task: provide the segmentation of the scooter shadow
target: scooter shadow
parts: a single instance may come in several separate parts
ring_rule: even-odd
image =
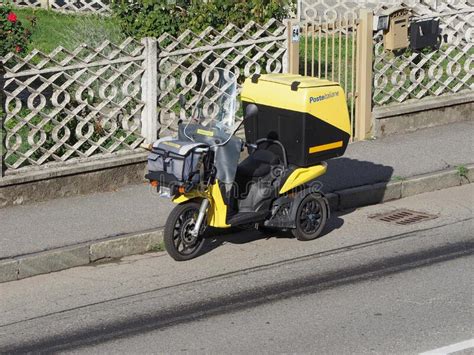
[[[218,248],[227,244],[233,244],[240,245],[255,242],[261,240],[265,240],[269,242],[273,239],[294,239],[296,240],[290,231],[276,230],[258,230],[249,225],[248,227],[235,227],[224,230],[220,229],[212,229],[208,231],[208,235],[206,236],[204,245],[201,251],[200,256],[207,254]],[[344,223],[344,219],[340,218],[349,211],[334,213],[328,221],[320,237],[311,242],[317,241],[318,239],[330,237],[332,231],[336,230],[342,227]]]

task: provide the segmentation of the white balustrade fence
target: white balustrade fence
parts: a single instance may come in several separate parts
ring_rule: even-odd
[[[474,6],[474,0],[386,0],[382,1],[376,0],[298,0],[298,11],[297,16],[299,20],[313,20],[334,21],[338,19],[354,18],[358,18],[360,9],[366,9],[371,10],[376,14],[378,14],[386,9],[402,6],[412,9],[417,13],[425,15],[436,13],[443,13],[467,9]]]
[[[62,12],[76,12],[92,13],[104,15],[108,15],[111,13],[110,2],[109,0],[12,0],[13,4],[20,7],[28,7],[49,9]]]
[[[272,19],[265,26],[252,22],[240,29],[231,24],[221,31],[217,31],[210,27],[198,35],[188,30],[176,39],[166,33],[157,39],[147,38],[140,42],[130,38],[118,45],[107,41],[97,48],[81,46],[72,51],[59,47],[50,53],[43,53],[35,49],[24,58],[12,53],[0,59],[0,93],[2,117],[2,175],[19,174],[38,168],[55,167],[103,158],[108,158],[136,151],[144,140],[151,141],[157,137],[176,130],[178,118],[186,118],[197,98],[203,75],[218,67],[229,69],[238,75],[240,85],[244,78],[254,73],[279,72],[283,70],[283,58],[286,52],[286,26]],[[188,100],[186,109],[181,109],[178,104],[179,93],[185,95]]]
[[[159,122],[163,132],[175,129],[177,120],[182,119],[189,115],[194,104],[198,98],[203,74],[217,67],[229,69],[238,76],[239,91],[244,78],[256,73],[282,72],[284,67],[283,58],[286,51],[286,26],[275,20],[270,20],[264,25],[259,25],[252,21],[243,28],[239,28],[232,24],[229,25],[221,31],[217,31],[210,27],[198,35],[190,31],[186,31],[177,38],[164,34],[158,38],[159,52],[158,88],[159,100]],[[185,109],[179,109],[178,98],[181,93],[187,98],[187,104]],[[238,119],[242,118],[238,110]]]
[[[140,116],[144,103],[140,100],[141,82],[143,72],[144,46],[132,39],[128,39],[119,46],[106,41],[98,48],[79,47],[72,51],[59,47],[49,54],[34,50],[23,59],[11,53],[6,56],[3,61],[5,73],[3,81],[4,110],[5,114],[3,122],[6,152],[4,156],[4,164],[10,171],[29,166],[39,166],[47,163],[62,162],[75,158],[80,159],[99,154],[109,154],[122,150],[132,150],[138,147],[143,139],[140,135]]]
[[[56,167],[137,152],[141,143],[175,131],[179,119],[187,119],[198,96],[204,75],[219,67],[233,71],[239,78],[239,90],[244,78],[256,73],[287,71],[294,53],[288,56],[288,42],[290,29],[276,20],[271,20],[262,26],[250,21],[244,28],[238,28],[231,24],[219,32],[211,27],[198,34],[187,30],[176,38],[165,33],[157,39],[147,38],[139,42],[130,38],[119,44],[105,42],[97,48],[81,46],[72,51],[59,47],[49,54],[34,50],[24,58],[12,53],[0,59],[0,110],[2,121],[0,161],[1,175],[22,174],[33,170]],[[377,106],[430,96],[437,96],[473,89],[473,0],[405,0],[416,16],[436,16],[440,18],[443,31],[449,39],[439,50],[423,53],[406,52],[397,56],[384,50],[379,33],[374,36],[373,87],[373,103]],[[303,27],[308,31],[336,19],[343,25],[342,17],[356,16],[359,8],[369,6],[380,12],[379,1],[301,0],[299,6],[300,24],[311,22],[313,27]],[[178,100],[180,93],[188,99],[185,108],[180,107]],[[35,5],[43,1],[21,0]],[[396,0],[389,0],[382,4],[396,4]],[[237,116],[241,118],[241,109],[237,107]]]

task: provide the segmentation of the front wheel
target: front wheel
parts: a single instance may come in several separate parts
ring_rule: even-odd
[[[203,226],[198,236],[194,237],[191,233],[195,225],[199,211],[200,204],[195,202],[190,202],[178,205],[171,212],[167,220],[164,231],[164,246],[169,255],[176,261],[184,261],[192,259],[198,255],[204,243],[203,233],[205,227]]]
[[[292,233],[298,240],[307,241],[315,239],[319,237],[325,226],[328,216],[326,204],[322,196],[311,194],[303,199],[298,208],[296,216],[296,228],[292,230]]]

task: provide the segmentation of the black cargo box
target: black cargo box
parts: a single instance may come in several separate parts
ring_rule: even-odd
[[[253,104],[257,106],[258,113],[244,120],[245,136],[247,141],[252,143],[261,138],[267,138],[279,140],[286,147],[288,163],[298,166],[305,167],[315,165],[325,160],[343,155],[345,151],[350,138],[350,122],[344,92],[338,84],[325,80],[285,74],[270,74],[246,80],[242,93],[242,98],[244,113],[248,105]],[[271,150],[278,152],[278,146],[273,146]]]

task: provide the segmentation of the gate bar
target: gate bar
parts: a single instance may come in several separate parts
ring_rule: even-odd
[[[357,63],[357,72],[356,76],[357,80],[356,99],[356,118],[354,139],[358,140],[363,140],[372,136],[372,131],[373,127],[372,120],[372,95],[373,51],[373,12],[364,9],[360,11],[360,23],[358,27]]]

